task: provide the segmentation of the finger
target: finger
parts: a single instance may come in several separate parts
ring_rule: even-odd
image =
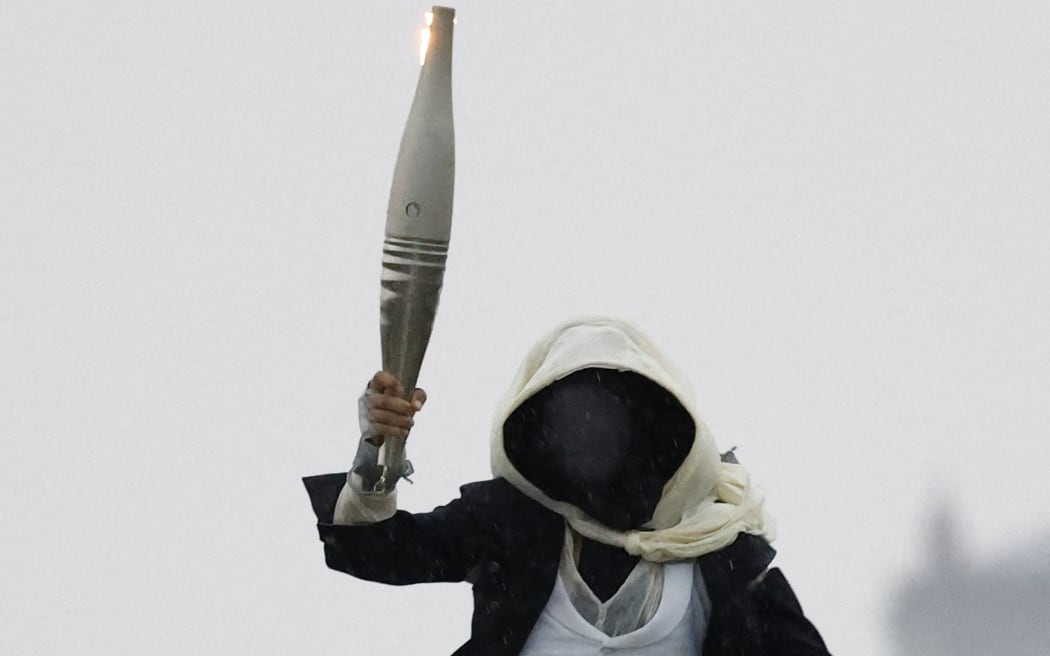
[[[371,397],[371,408],[389,411],[401,415],[410,416],[414,414],[415,410],[409,402],[403,399],[389,395],[381,394],[376,394]]]
[[[384,386],[380,391],[380,393],[391,397],[404,398],[405,396],[403,387],[395,379],[391,384]]]
[[[414,424],[414,419],[410,416],[406,416],[384,410],[374,409],[371,414],[371,419],[374,425],[384,425],[399,428],[410,429]]]
[[[368,390],[381,393],[388,389],[395,389],[400,385],[396,377],[391,373],[387,371],[377,371],[369,382]]]
[[[412,397],[412,407],[417,411],[421,409],[426,402],[427,398],[426,392],[420,388],[414,390]]]

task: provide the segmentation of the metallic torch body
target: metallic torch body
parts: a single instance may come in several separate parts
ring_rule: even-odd
[[[392,372],[405,388],[407,399],[412,394],[430,337],[442,286],[451,227],[455,165],[451,86],[452,41],[454,9],[435,6],[429,16],[429,35],[415,95],[402,137],[389,198],[382,263],[380,314],[383,369]],[[404,457],[404,438],[386,437],[380,455],[382,469],[381,490],[392,490],[400,477],[411,475],[411,465]]]

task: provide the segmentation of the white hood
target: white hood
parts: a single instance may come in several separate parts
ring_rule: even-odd
[[[764,515],[762,494],[750,485],[748,474],[740,464],[723,463],[711,433],[696,412],[691,388],[683,375],[654,346],[646,336],[626,322],[609,318],[589,318],[569,321],[554,329],[530,350],[496,412],[491,438],[491,463],[493,475],[504,478],[529,497],[563,516],[580,534],[603,543],[621,547],[648,560],[659,562],[695,557],[726,547],[743,531],[772,539],[772,522]],[[654,381],[673,394],[692,417],[696,426],[695,439],[680,468],[668,482],[651,520],[639,531],[615,531],[596,521],[574,505],[550,499],[516,470],[504,451],[503,425],[512,412],[536,392],[573,372],[592,367],[636,372]]]

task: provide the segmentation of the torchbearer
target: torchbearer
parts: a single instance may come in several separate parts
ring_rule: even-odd
[[[360,403],[363,436],[351,472],[305,477],[328,567],[364,579],[391,584],[468,581],[473,585],[474,609],[470,638],[455,656],[557,656],[575,654],[746,656],[829,656],[820,635],[805,616],[785,576],[771,564],[773,528],[764,508],[764,496],[731,452],[720,456],[710,431],[701,420],[685,377],[639,329],[618,319],[596,317],[565,322],[540,339],[526,355],[495,415],[489,446],[493,478],[461,486],[460,497],[428,513],[413,514],[397,509],[395,484],[411,471],[402,449],[424,397],[414,386],[434,317],[444,266],[451,218],[453,159],[449,74],[453,11],[435,6],[417,92],[402,142],[390,197],[382,285],[383,370],[376,373]],[[355,644],[353,652],[370,653],[390,646]]]
[[[328,567],[363,579],[391,584],[468,581],[473,585],[474,609],[470,640],[455,652],[456,656],[611,654],[623,656],[829,656],[822,639],[805,615],[784,575],[771,564],[773,528],[764,511],[764,497],[731,452],[720,457],[712,435],[701,420],[684,377],[638,329],[614,318],[594,318],[566,322],[541,339],[527,354],[497,410],[489,444],[493,478],[461,486],[459,498],[428,513],[412,514],[396,508],[396,494],[363,494],[358,480],[340,473],[305,478]],[[388,409],[371,422],[376,434],[401,434],[415,412],[403,398],[381,393],[373,396]],[[398,387],[390,372],[377,372],[372,388]],[[374,645],[355,645],[363,654]]]

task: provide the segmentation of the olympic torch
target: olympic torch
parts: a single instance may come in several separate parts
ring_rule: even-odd
[[[426,14],[427,26],[422,32],[420,76],[402,137],[394,172],[387,213],[381,275],[380,320],[383,369],[393,373],[403,385],[407,399],[411,397],[431,334],[443,281],[451,227],[454,181],[454,134],[451,95],[451,70],[454,9],[436,6]],[[375,492],[392,491],[400,478],[412,475],[412,466],[405,458],[405,438],[386,437],[378,455],[382,473]]]

